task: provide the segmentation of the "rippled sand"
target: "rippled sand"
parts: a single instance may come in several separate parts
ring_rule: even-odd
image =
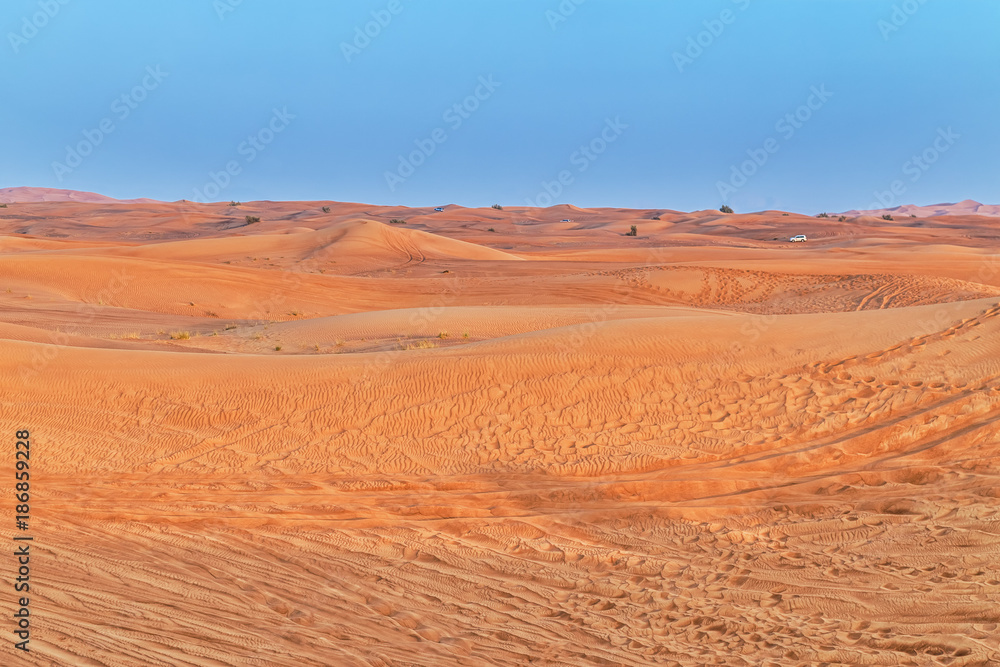
[[[979,665],[1000,664],[1000,263],[995,218],[955,216],[887,222],[875,218],[819,219],[796,215],[575,209],[408,209],[322,202],[257,202],[240,205],[78,202],[15,203],[0,211],[0,373],[3,429],[32,431],[32,651],[27,656],[0,642],[0,663],[34,665]],[[784,241],[797,232],[811,236],[805,245]],[[12,475],[5,475],[0,491],[10,499]]]

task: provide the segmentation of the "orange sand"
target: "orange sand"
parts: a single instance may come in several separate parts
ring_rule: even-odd
[[[32,431],[32,652],[26,656],[0,641],[0,663],[35,665],[977,665],[1000,664],[1000,264],[996,220],[973,215],[894,220],[651,210],[399,208],[323,202],[175,203],[53,202],[40,200],[0,209],[0,420],[10,445],[0,489],[10,509],[14,430]],[[8,582],[15,565],[0,558]]]

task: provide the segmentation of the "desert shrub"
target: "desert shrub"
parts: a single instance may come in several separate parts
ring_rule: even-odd
[[[331,208],[328,206],[324,206],[323,205],[322,210],[325,213],[329,213],[331,212]]]
[[[719,208],[720,212],[732,214],[734,212],[732,208],[729,206],[724,204]]]
[[[414,343],[409,343],[402,346],[402,349],[406,350],[425,349],[430,349],[436,347],[435,343],[431,341],[425,340],[421,340]]]
[[[237,207],[241,205],[241,202],[233,200],[234,201],[231,201],[229,205],[233,207]]]
[[[829,216],[828,214],[824,212],[824,213],[819,214],[818,213],[817,218],[829,218]]]
[[[893,221],[893,217],[892,216],[888,214],[884,214],[882,217],[883,220],[892,221]]]
[[[6,203],[2,204],[0,204],[0,208],[6,208],[8,207]]]
[[[170,333],[170,338],[174,340],[186,340],[191,338],[190,332],[186,331],[179,331]]]
[[[492,208],[496,210],[503,210],[503,208],[502,206],[498,204],[494,204],[493,206],[492,204]]]
[[[846,221],[846,216],[842,215],[838,218],[839,223],[840,222],[842,222]]]
[[[496,230],[495,229],[491,227],[492,228],[488,228],[487,232],[494,232],[495,234]]]
[[[637,236],[637,226],[633,224],[630,228],[630,231],[625,234],[626,236],[630,236],[634,237]]]
[[[247,215],[246,217],[245,215],[245,220],[246,224],[251,224],[260,222],[260,217]]]
[[[276,345],[274,349],[276,350],[274,351],[280,351],[282,350],[282,346],[280,345]]]
[[[654,216],[650,219],[658,221],[661,220],[661,217],[658,215]]]
[[[402,219],[394,218],[389,220],[390,225],[391,224],[406,224],[406,221]]]

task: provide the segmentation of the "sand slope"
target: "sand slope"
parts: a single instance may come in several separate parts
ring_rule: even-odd
[[[325,214],[315,204],[265,202],[260,229],[209,229],[214,212],[184,221],[187,205],[125,205],[75,219],[72,237],[59,221],[83,204],[38,212],[31,226],[70,238],[15,233],[0,239],[0,373],[3,428],[32,430],[33,650],[27,657],[0,643],[3,664],[172,665],[984,665],[1000,663],[1000,428],[1000,265],[979,218],[938,219],[929,244],[923,228],[882,239],[878,224],[817,222],[830,240],[803,248],[764,243],[759,227],[788,225],[781,213],[726,217],[711,212],[544,210],[406,211],[349,204]],[[610,231],[657,214],[665,225],[643,241]],[[141,239],[143,215],[158,222],[160,239]]]

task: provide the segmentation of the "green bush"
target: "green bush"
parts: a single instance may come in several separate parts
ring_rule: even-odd
[[[721,206],[719,210],[724,213],[730,214],[734,212],[732,208],[729,206],[725,204]]]

